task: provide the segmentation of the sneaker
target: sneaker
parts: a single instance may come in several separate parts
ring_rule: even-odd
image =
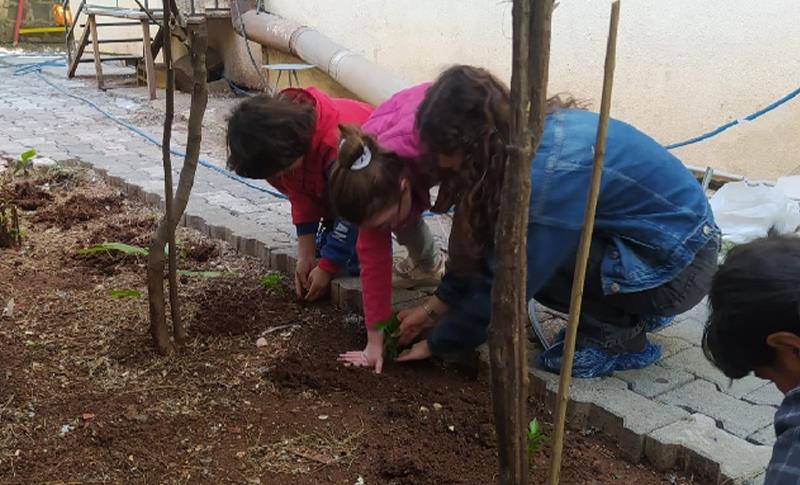
[[[433,265],[429,268],[418,265],[415,261],[408,257],[395,263],[393,267],[392,282],[393,288],[400,289],[408,289],[418,287],[428,287],[438,285],[442,278],[444,271],[444,258],[441,252],[437,251]]]

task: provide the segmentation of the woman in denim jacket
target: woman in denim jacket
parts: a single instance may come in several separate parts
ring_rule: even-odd
[[[647,330],[693,307],[706,295],[717,264],[720,234],[704,192],[684,165],[653,139],[629,125],[613,119],[609,122],[606,152],[584,294],[573,375],[583,377],[607,375],[614,371],[646,366],[660,358],[660,348],[646,339]],[[509,89],[484,69],[457,65],[443,73],[427,93],[417,113],[417,128],[428,157],[438,165],[443,183],[435,209],[444,210],[456,206],[447,273],[435,294],[420,306],[401,312],[401,344],[408,344],[430,329],[428,335],[397,359],[412,360],[467,350],[485,342],[490,318],[493,275],[493,241],[510,132],[511,107]],[[599,115],[576,108],[574,102],[555,98],[549,100],[543,135],[532,162],[527,243],[527,295],[554,310],[567,311],[590,178]],[[562,345],[558,342],[542,354],[541,360],[546,369],[559,370]]]

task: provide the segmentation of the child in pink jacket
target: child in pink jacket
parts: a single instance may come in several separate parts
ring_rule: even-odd
[[[330,193],[336,213],[359,228],[356,250],[361,269],[362,296],[368,339],[365,350],[343,353],[339,359],[347,364],[374,367],[378,374],[382,368],[383,336],[375,329],[375,325],[391,316],[392,287],[407,288],[413,286],[436,285],[444,272],[444,259],[422,217],[423,212],[430,208],[430,189],[436,182],[434,174],[420,158],[421,148],[415,128],[415,113],[430,84],[426,83],[399,92],[375,109],[360,131],[355,127],[343,126],[338,159],[329,182]],[[400,243],[408,248],[409,257],[392,266],[392,232]],[[380,200],[373,197],[374,193],[385,194]]]

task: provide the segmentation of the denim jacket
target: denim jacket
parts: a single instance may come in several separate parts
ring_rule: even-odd
[[[601,265],[601,285],[606,294],[638,292],[657,287],[669,281],[690,264],[698,251],[710,240],[720,236],[703,189],[684,165],[656,141],[626,123],[612,119],[609,123],[603,171],[596,215],[593,239],[604,242],[604,256]],[[527,248],[527,294],[530,299],[543,287],[554,272],[574,256],[580,235],[589,187],[598,120],[598,114],[587,111],[566,109],[547,115],[540,144],[532,162]],[[467,319],[483,315],[488,325],[493,267],[493,257],[488,255],[485,274],[468,282],[450,274],[446,275],[436,293],[453,311],[461,305]],[[437,336],[460,331],[457,323],[446,317],[432,334],[430,344],[436,350]]]

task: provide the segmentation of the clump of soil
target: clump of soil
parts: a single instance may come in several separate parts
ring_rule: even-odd
[[[87,241],[87,246],[95,245],[110,242],[120,242],[125,244],[147,248],[156,226],[156,222],[154,218],[148,217],[127,217],[117,221],[112,221],[95,229]]]
[[[302,307],[280,295],[270,295],[257,279],[245,285],[238,278],[222,277],[210,280],[207,287],[198,298],[198,308],[193,330],[199,334],[212,336],[223,335],[229,336],[253,334],[278,325],[297,324],[303,322]]]
[[[20,209],[28,211],[32,211],[38,209],[53,200],[52,194],[37,186],[29,180],[12,182],[7,184],[0,193],[0,199],[8,200],[13,203]]]
[[[213,258],[219,256],[219,248],[214,242],[206,239],[195,239],[185,243],[183,255],[188,259],[198,262],[206,262]]]
[[[38,213],[34,220],[38,222],[63,229],[67,229],[78,223],[83,223],[104,216],[109,216],[122,207],[124,198],[119,194],[95,196],[79,193],[70,197],[49,210]]]

